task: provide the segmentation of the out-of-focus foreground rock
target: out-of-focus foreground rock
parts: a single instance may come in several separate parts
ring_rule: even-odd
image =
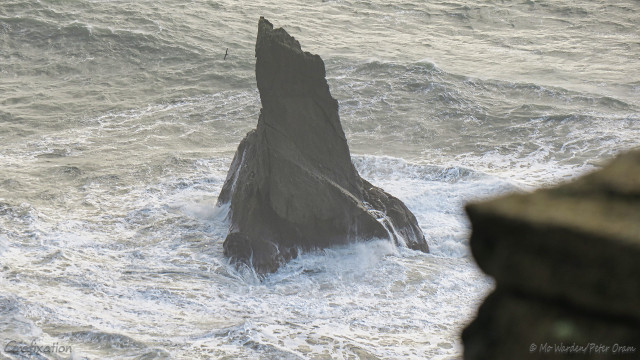
[[[480,307],[477,317],[462,333],[465,360],[492,359],[640,359],[640,151],[634,151],[620,156],[602,169],[568,184],[527,194],[516,194],[485,202],[467,205],[467,212],[472,224],[471,250],[480,268],[496,280],[496,289]]]

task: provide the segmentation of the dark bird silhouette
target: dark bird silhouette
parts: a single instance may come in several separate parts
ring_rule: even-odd
[[[228,54],[228,47],[225,52],[224,59],[222,60],[226,60],[226,58]]]

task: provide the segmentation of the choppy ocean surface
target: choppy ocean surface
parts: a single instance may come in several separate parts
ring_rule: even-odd
[[[493,284],[475,266],[466,242],[470,231],[463,209],[465,202],[562,182],[596,168],[615,154],[639,146],[640,132],[640,5],[638,1],[389,1],[264,1],[250,4],[227,1],[3,0],[0,4],[0,342],[0,358],[147,359],[401,359],[461,359],[459,334]],[[254,46],[258,19],[261,14],[296,37],[306,50],[323,56],[332,93],[340,104],[340,114],[356,166],[362,176],[402,199],[416,215],[433,253],[423,254],[378,241],[305,254],[261,281],[248,269],[231,267],[221,253],[226,229],[223,210],[214,205],[239,140],[256,125],[260,104],[254,76]],[[15,347],[56,345],[58,352],[14,353]]]

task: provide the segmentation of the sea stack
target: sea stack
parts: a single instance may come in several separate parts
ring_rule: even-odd
[[[236,261],[248,264],[261,274],[275,271],[280,265],[296,256],[299,252],[376,238],[388,238],[400,245],[428,253],[428,246],[414,216],[401,201],[361,178],[352,163],[346,138],[339,119],[338,102],[331,96],[325,76],[325,67],[322,59],[317,55],[302,51],[300,44],[282,28],[274,29],[270,22],[261,17],[259,21],[256,48],[256,76],[262,107],[256,129],[249,132],[239,145],[218,200],[218,205],[230,203],[230,229],[223,246],[225,255]]]

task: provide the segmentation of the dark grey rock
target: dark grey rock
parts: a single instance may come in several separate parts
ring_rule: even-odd
[[[427,252],[428,246],[414,216],[401,201],[360,178],[352,163],[348,146],[339,118],[337,101],[331,96],[325,77],[325,66],[320,56],[301,51],[300,44],[283,29],[274,29],[271,23],[260,17],[256,47],[256,75],[262,106],[256,129],[248,133],[239,145],[217,204],[230,203],[230,231],[224,243],[224,254],[235,260],[250,264],[260,273],[275,271],[282,263],[296,256],[300,250],[307,250],[375,238],[391,238],[411,248]],[[381,213],[386,215],[386,226],[377,218]],[[396,231],[389,235],[390,223]]]
[[[530,194],[516,194],[480,204],[471,204],[466,208],[473,227],[470,243],[473,255],[481,268],[488,274],[496,278],[497,282],[523,291],[566,300],[584,307],[616,314],[632,316],[640,320],[640,281],[640,220],[640,151],[622,156],[600,171],[588,175],[574,182],[551,189],[543,189]]]
[[[496,294],[487,299],[476,319],[464,333],[465,359],[501,359],[524,358],[526,352],[525,345],[547,341],[554,344],[571,341],[603,344],[611,346],[615,344],[636,346],[631,358],[640,356],[640,261],[640,150],[620,156],[602,169],[570,183],[528,194],[515,194],[486,202],[467,205],[467,210],[472,226],[470,244],[473,255],[480,268],[496,279]],[[611,349],[605,354],[539,354],[532,358],[620,358]],[[571,332],[566,339],[552,336],[558,324],[571,323]]]
[[[640,328],[636,322],[626,318],[604,316],[570,306],[561,302],[556,302],[524,295],[516,292],[498,290],[488,296],[480,308],[474,321],[463,331],[462,338],[464,345],[464,359],[469,360],[557,359],[638,359],[640,355]]]

